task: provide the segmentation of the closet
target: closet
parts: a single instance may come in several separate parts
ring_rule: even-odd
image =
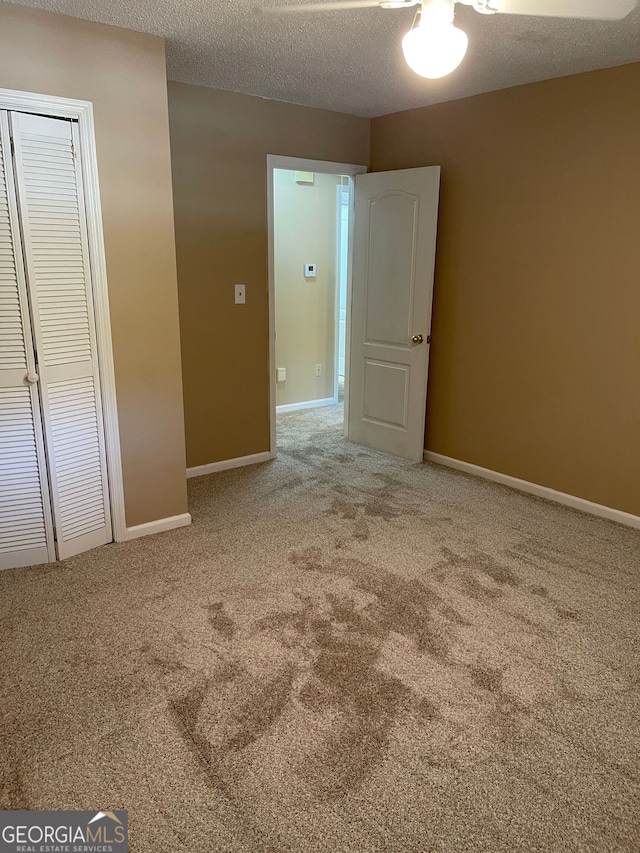
[[[59,560],[112,541],[103,420],[78,126],[77,121],[0,109],[0,569]]]

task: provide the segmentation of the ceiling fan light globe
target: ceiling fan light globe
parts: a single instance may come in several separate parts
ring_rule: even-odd
[[[406,62],[413,71],[424,78],[437,79],[448,75],[458,67],[464,58],[468,44],[467,34],[451,24],[445,26],[419,26],[409,31],[403,38],[402,46]]]

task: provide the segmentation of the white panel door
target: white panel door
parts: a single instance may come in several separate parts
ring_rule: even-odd
[[[13,112],[9,114],[15,152],[14,159],[18,201],[22,230],[26,273],[36,353],[58,558],[62,559],[111,541],[112,537],[91,285],[77,123],[66,120]]]
[[[0,569],[48,562],[55,557],[48,488],[36,380],[36,371],[31,336],[17,211],[11,164],[8,117],[6,112],[0,112]]]
[[[440,175],[440,167],[421,168],[357,175],[355,183],[355,204],[348,437],[352,441],[415,461],[421,461],[423,457],[429,345]]]

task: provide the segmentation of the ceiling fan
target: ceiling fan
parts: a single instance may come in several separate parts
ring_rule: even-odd
[[[265,7],[270,12],[297,12],[338,11],[374,7],[397,10],[412,7],[418,7],[412,27],[403,38],[402,47],[407,64],[419,75],[433,80],[448,75],[460,65],[467,50],[468,40],[466,33],[454,25],[455,3],[462,3],[485,15],[502,14],[604,20],[621,20],[637,7],[639,0],[329,0],[325,2]]]

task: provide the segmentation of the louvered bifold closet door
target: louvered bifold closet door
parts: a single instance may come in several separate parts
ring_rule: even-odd
[[[11,163],[8,114],[0,110],[0,569],[47,562],[55,558],[48,490],[33,348],[31,339],[15,191]]]
[[[71,121],[12,112],[9,116],[14,143],[17,191],[38,370],[58,558],[65,558],[112,540],[94,317],[77,124]]]

